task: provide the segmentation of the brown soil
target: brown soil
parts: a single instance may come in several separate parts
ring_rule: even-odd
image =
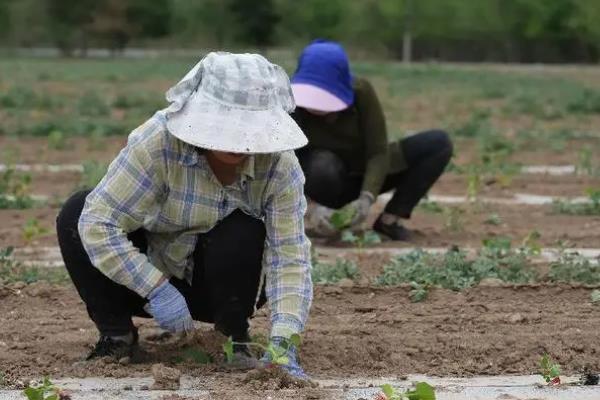
[[[574,216],[553,214],[551,205],[541,206],[521,206],[464,204],[449,207],[460,209],[456,226],[448,226],[449,220],[448,214],[433,214],[417,208],[411,219],[405,222],[406,226],[415,232],[410,242],[385,242],[381,245],[388,247],[445,247],[453,245],[466,246],[480,246],[483,239],[498,235],[512,238],[513,244],[518,245],[531,231],[536,230],[542,235],[539,241],[543,246],[549,247],[556,246],[559,241],[566,242],[571,247],[597,247],[600,239],[600,216]],[[55,220],[59,209],[46,207],[46,208],[23,210],[0,210],[0,247],[13,246],[58,246],[55,231]],[[29,219],[37,219],[40,225],[48,232],[27,242],[23,236],[23,227]],[[492,214],[497,214],[500,219],[500,225],[492,225],[486,222]],[[379,210],[375,210],[371,218],[373,221]],[[528,218],[522,218],[525,211]]]
[[[379,288],[366,286],[342,287],[316,287],[311,315],[301,350],[301,362],[309,375],[320,378],[329,377],[400,376],[410,373],[465,376],[473,374],[536,373],[540,355],[548,351],[562,366],[566,374],[576,373],[585,367],[595,371],[600,370],[598,332],[600,328],[600,309],[590,303],[590,289],[563,285],[559,286],[532,285],[517,287],[476,287],[461,293],[434,289],[424,303],[410,303],[407,288]],[[98,336],[73,287],[55,286],[41,290],[36,283],[8,293],[0,303],[0,369],[13,382],[46,375],[54,377],[71,376],[150,376],[153,363],[159,363],[179,369],[183,374],[212,377],[204,383],[211,389],[240,386],[240,374],[227,373],[219,364],[197,365],[189,362],[175,363],[182,339],[172,338],[165,342],[147,339],[158,332],[152,320],[136,319],[145,355],[141,362],[122,365],[101,360],[93,363],[79,363]],[[266,334],[268,327],[268,312],[261,309],[252,321],[253,333]],[[212,327],[203,323],[200,328],[201,335],[212,331]]]
[[[152,390],[178,390],[180,386],[181,371],[175,368],[168,367],[160,363],[152,365],[151,370],[154,381],[153,385],[151,387]]]
[[[251,370],[246,375],[243,380],[244,383],[257,390],[270,390],[293,389],[316,387],[316,384],[303,380],[292,377],[282,369],[278,367],[270,367]]]

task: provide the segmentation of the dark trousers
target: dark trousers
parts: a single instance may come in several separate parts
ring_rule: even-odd
[[[426,194],[442,173],[451,159],[453,148],[451,140],[446,132],[439,130],[432,130],[413,135],[405,138],[400,141],[401,146],[407,165],[405,170],[387,176],[380,191],[382,193],[395,189],[394,195],[385,208],[385,212],[404,218],[410,218],[413,209]],[[328,150],[322,149],[301,149],[297,154],[306,178],[305,193],[308,197],[321,204],[331,208],[339,208],[354,200],[359,196],[364,176],[349,173],[344,163],[339,156]]]
[[[215,323],[215,327],[227,336],[232,335],[235,340],[242,340],[247,335],[248,319],[253,314],[260,282],[263,252],[266,234],[263,222],[236,210],[207,233],[199,234],[197,245],[193,254],[194,268],[191,285],[186,281],[171,277],[170,282],[180,291],[185,298],[192,317],[196,320]],[[111,280],[94,267],[82,245],[77,226],[88,191],[77,192],[66,202],[57,218],[58,241],[67,270],[79,294],[86,305],[88,313],[102,335],[125,335],[133,329],[132,316],[151,317],[142,309],[147,300],[126,287]],[[138,230],[128,234],[128,239],[144,254],[147,248],[146,231]],[[265,302],[264,288],[257,306],[262,306]]]

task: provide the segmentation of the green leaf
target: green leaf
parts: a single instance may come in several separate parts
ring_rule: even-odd
[[[591,292],[591,301],[593,304],[597,304],[600,303],[600,290],[596,289]]]
[[[43,400],[43,394],[41,390],[36,388],[31,387],[27,387],[24,391],[24,393],[28,400]]]
[[[232,337],[229,337],[227,341],[223,344],[223,349],[226,359],[227,362],[231,363],[233,360],[233,342]]]
[[[341,239],[343,242],[350,243],[355,243],[359,241],[359,237],[355,235],[352,231],[348,230],[344,230],[342,233]]]
[[[388,399],[392,398],[394,396],[395,392],[394,388],[389,384],[385,384],[381,386],[381,389]]]
[[[301,339],[299,334],[292,334],[289,339],[290,343],[297,347],[299,347],[301,343]]]
[[[428,384],[424,382],[419,382],[415,384],[414,397],[408,396],[410,400],[435,400],[435,393],[433,387]]]
[[[344,207],[334,212],[331,216],[330,219],[331,224],[339,231],[341,231],[351,225],[353,219],[356,212],[356,209],[352,207]]]
[[[372,231],[368,231],[363,234],[363,243],[366,244],[376,244],[381,243],[381,238],[376,232]]]
[[[283,355],[281,356],[276,357],[278,358],[274,358],[274,363],[280,365],[288,365],[290,361],[289,362],[289,357],[285,355]]]

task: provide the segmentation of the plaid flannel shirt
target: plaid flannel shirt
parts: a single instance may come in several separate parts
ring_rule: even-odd
[[[104,178],[88,196],[78,226],[83,244],[93,264],[109,278],[146,297],[163,276],[190,280],[193,269],[191,257],[197,241],[197,234],[211,230],[217,223],[238,208],[248,214],[264,221],[267,233],[263,261],[267,297],[271,311],[271,335],[287,337],[303,330],[312,299],[312,284],[310,272],[310,243],[304,232],[305,197],[303,193],[304,175],[293,152],[254,155],[249,157],[240,170],[240,179],[232,185],[223,186],[213,174],[205,158],[192,146],[175,138],[166,130],[164,118],[160,112],[132,132],[127,145],[110,165]],[[140,228],[147,230],[148,246],[147,255],[140,253],[127,238],[126,234]]]

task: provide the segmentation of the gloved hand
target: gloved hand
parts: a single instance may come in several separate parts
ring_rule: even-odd
[[[299,379],[308,380],[309,378],[297,361],[297,350],[295,345],[289,344],[287,340],[282,337],[272,337],[270,343],[278,348],[285,349],[288,344],[290,345],[285,353],[288,359],[287,365],[278,364],[282,369],[292,376]],[[267,365],[272,363],[272,358],[270,353],[266,352],[260,360],[263,365]]]
[[[150,292],[148,296],[149,301],[145,308],[147,312],[153,316],[161,328],[174,333],[193,330],[193,321],[184,297],[168,280],[166,280]]]
[[[330,223],[331,216],[335,210],[329,208],[312,201],[311,201],[307,207],[306,220],[306,230],[309,236],[320,237],[326,238],[335,236],[338,233],[334,226]]]
[[[356,228],[366,220],[368,216],[370,208],[374,204],[375,200],[375,196],[371,193],[367,191],[362,191],[357,199],[350,203],[344,207],[350,207],[354,209],[354,215],[351,223],[351,227]]]

